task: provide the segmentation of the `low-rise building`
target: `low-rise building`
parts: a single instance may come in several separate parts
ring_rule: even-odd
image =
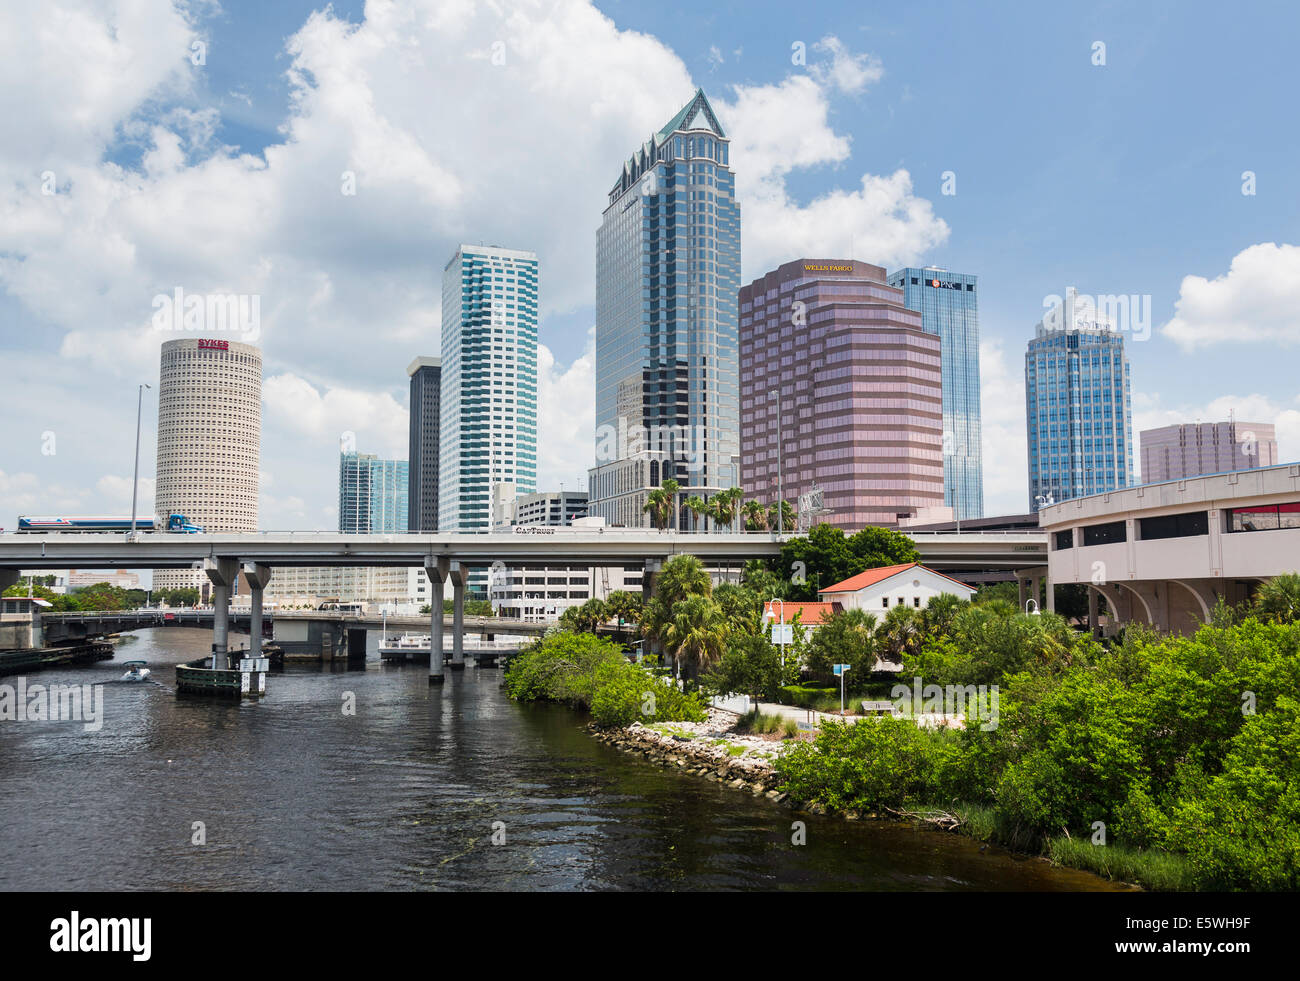
[[[907,606],[917,609],[925,608],[934,597],[945,594],[953,595],[963,600],[970,600],[977,589],[916,562],[867,570],[818,592],[823,603],[834,603],[846,610],[859,609],[882,617],[891,606]]]

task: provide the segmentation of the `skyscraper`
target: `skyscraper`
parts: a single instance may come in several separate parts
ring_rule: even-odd
[[[489,531],[491,485],[512,482],[518,494],[536,491],[537,445],[537,377],[538,261],[535,252],[462,244],[447,264],[443,274],[438,505],[438,531]]]
[[[978,289],[976,275],[948,272],[937,267],[917,268],[908,267],[891,273],[887,282],[903,290],[904,304],[910,309],[921,313],[923,329],[940,336],[942,344],[942,366],[945,502],[960,520],[983,517],[981,406],[979,347]]]
[[[1133,476],[1130,364],[1124,351],[1122,334],[1106,322],[1074,317],[1067,302],[1064,313],[1060,305],[1039,323],[1026,351],[1025,368],[1028,450],[1029,507],[1036,512],[1048,495],[1055,502],[1132,485]]]
[[[1141,431],[1140,436],[1141,482],[1148,483],[1271,466],[1280,462],[1274,424],[1229,421],[1223,422],[1178,424]]]
[[[808,518],[853,531],[872,525],[896,526],[902,519],[943,520],[952,516],[944,504],[943,421],[941,383],[941,338],[922,328],[922,316],[904,306],[902,289],[887,285],[884,268],[853,260],[805,259],[789,262],[739,290],[741,414],[741,476],[746,498],[772,505],[778,500],[778,464],[781,494],[797,509],[800,497],[821,489],[821,513]]]
[[[643,508],[649,490],[671,476],[683,486],[682,501],[694,493],[704,497],[738,483],[738,373],[737,302],[740,274],[740,215],[729,158],[729,141],[702,89],[626,161],[610,193],[597,238],[596,465],[589,473],[590,513],[615,525],[646,526]]]
[[[438,504],[441,359],[436,357],[416,357],[407,369],[410,378],[409,415],[409,443],[408,530],[430,532],[438,530]]]
[[[258,526],[262,367],[260,351],[256,346],[222,339],[187,338],[166,341],[161,346],[157,440],[155,511],[162,516],[181,512],[209,532],[254,532]],[[188,570],[158,570],[154,575],[154,589],[197,588],[204,594],[211,586],[205,574]]]
[[[339,491],[339,532],[360,534],[403,533],[408,530],[408,461],[383,459],[375,455],[344,451],[340,456]]]

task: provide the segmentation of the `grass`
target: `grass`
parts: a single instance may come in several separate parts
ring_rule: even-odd
[[[949,808],[965,821],[959,831],[977,840],[990,842],[1017,852],[1045,855],[1053,864],[1092,872],[1110,880],[1137,884],[1154,891],[1190,891],[1194,888],[1186,860],[1181,855],[1157,850],[1134,849],[1114,844],[1103,846],[1093,845],[1090,840],[1060,836],[1046,840],[1007,820],[995,807],[980,804],[962,803]]]
[[[759,734],[771,734],[780,730],[783,722],[782,716],[774,714],[764,714],[756,709],[755,710],[739,717],[735,726],[735,730],[740,733]]]

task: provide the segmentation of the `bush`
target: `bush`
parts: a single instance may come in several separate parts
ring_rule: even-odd
[[[508,696],[519,701],[555,701],[590,710],[595,721],[602,726],[626,726],[635,721],[703,721],[707,713],[702,695],[682,693],[671,679],[656,677],[638,665],[629,662],[617,644],[590,634],[561,631],[547,635],[520,653],[506,671],[504,683]]]

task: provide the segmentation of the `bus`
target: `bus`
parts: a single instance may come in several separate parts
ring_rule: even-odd
[[[130,532],[132,523],[131,517],[109,516],[69,517],[64,516],[18,516],[17,533],[85,533]],[[165,523],[152,516],[136,517],[135,528],[137,532],[151,533],[161,531],[169,533],[192,534],[203,533],[203,528],[192,522],[182,514],[169,514]]]

